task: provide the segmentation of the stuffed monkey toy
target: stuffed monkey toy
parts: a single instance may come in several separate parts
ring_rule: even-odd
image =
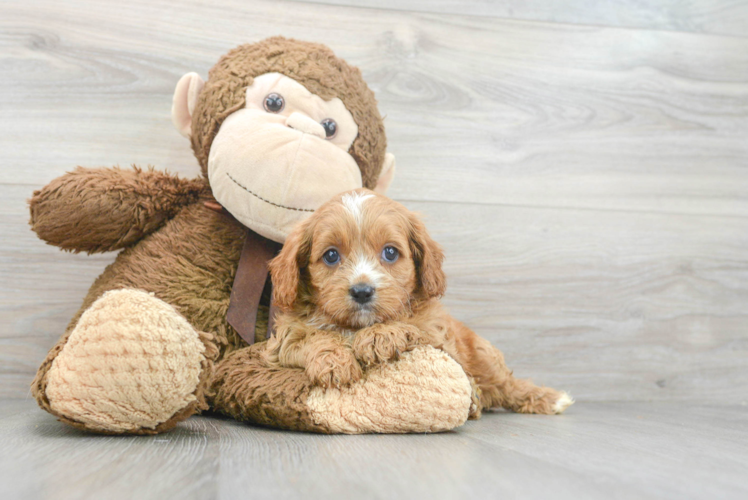
[[[32,228],[45,242],[73,252],[120,251],[115,260],[93,284],[80,309],[38,370],[31,390],[40,406],[67,424],[90,431],[115,434],[152,434],[167,431],[194,413],[210,410],[261,425],[325,433],[402,432],[444,431],[460,425],[477,412],[470,379],[456,362],[435,348],[419,348],[395,362],[370,369],[359,383],[343,388],[314,387],[300,369],[268,367],[262,359],[268,330],[272,332],[273,307],[266,263],[277,253],[291,227],[337,193],[361,186],[384,193],[394,176],[394,158],[386,152],[385,130],[373,95],[359,72],[322,45],[275,37],[229,51],[210,71],[206,83],[195,72],[183,76],[175,90],[172,113],[175,126],[190,139],[203,176],[189,180],[151,169],[78,168],[35,192],[30,202]]]

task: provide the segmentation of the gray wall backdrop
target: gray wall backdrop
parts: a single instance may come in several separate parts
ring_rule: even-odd
[[[493,3],[477,0],[389,0],[304,2],[187,0],[179,10],[160,0],[48,2],[4,2],[0,8],[0,113],[0,398],[27,398],[34,371],[78,307],[91,282],[115,256],[71,255],[45,245],[29,230],[26,202],[32,191],[76,166],[151,165],[193,177],[199,172],[187,142],[170,123],[171,92],[182,73],[195,70],[203,76],[220,55],[236,45],[278,34],[325,43],[362,70],[378,97],[399,171],[390,195],[424,214],[433,234],[446,247],[449,290],[445,300],[452,312],[502,349],[518,375],[571,391],[580,400],[653,400],[748,401],[748,6],[731,0],[663,1],[649,8],[636,1],[542,0]]]

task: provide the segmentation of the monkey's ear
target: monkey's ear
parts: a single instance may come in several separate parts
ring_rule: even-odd
[[[172,120],[174,125],[180,133],[186,137],[190,137],[192,117],[196,106],[198,96],[205,83],[201,77],[195,72],[190,72],[181,77],[175,89],[172,106]]]
[[[385,195],[394,177],[395,171],[395,159],[394,155],[390,153],[386,153],[382,169],[376,185],[373,190],[380,194]]]
[[[297,225],[286,240],[280,253],[268,263],[272,281],[273,300],[280,309],[288,311],[292,309],[298,296],[302,268],[308,264],[311,250],[311,231],[308,220]]]

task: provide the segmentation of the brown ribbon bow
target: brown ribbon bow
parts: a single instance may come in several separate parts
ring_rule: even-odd
[[[227,314],[227,321],[248,344],[253,344],[255,340],[255,326],[262,293],[269,273],[268,263],[282,248],[282,244],[267,239],[248,228],[233,284]],[[268,318],[267,337],[272,333],[276,308],[271,298]],[[224,211],[220,204],[213,202],[204,202],[207,208],[220,212]]]
[[[263,237],[251,230],[248,230],[233,283],[227,315],[228,322],[247,343],[251,344],[255,343],[255,326],[262,293],[268,276],[268,263],[280,250],[282,245]],[[274,320],[275,306],[271,298],[268,320],[267,338],[272,333]]]

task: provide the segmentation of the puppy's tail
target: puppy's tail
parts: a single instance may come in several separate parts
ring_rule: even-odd
[[[489,342],[463,326],[467,332],[461,332],[462,352],[467,355],[467,370],[474,378],[480,390],[480,400],[483,408],[495,408],[500,407],[521,413],[550,414],[560,414],[575,402],[568,393],[550,388],[536,385],[529,380],[515,378],[511,370],[507,367],[502,353],[494,347]]]

